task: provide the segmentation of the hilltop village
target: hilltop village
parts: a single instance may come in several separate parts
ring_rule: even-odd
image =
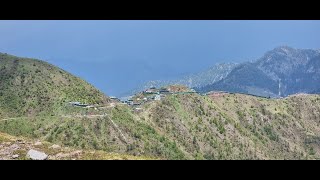
[[[184,94],[197,93],[195,90],[187,88],[187,87],[179,85],[171,85],[171,86],[159,88],[153,87],[149,88],[142,92],[136,94],[127,100],[121,101],[121,102],[130,105],[128,106],[133,106],[140,105],[147,102],[154,101],[159,101],[164,98],[168,95],[177,94]]]
[[[170,85],[166,87],[157,88],[155,87],[151,87],[141,92],[129,97],[124,100],[117,97],[112,96],[110,97],[111,101],[110,105],[107,107],[101,107],[97,105],[92,105],[84,103],[78,102],[69,102],[69,104],[76,107],[89,108],[93,108],[97,110],[97,109],[115,107],[115,106],[120,104],[122,105],[126,105],[132,108],[134,109],[132,110],[138,111],[142,110],[142,105],[143,105],[147,103],[155,101],[159,101],[165,98],[169,95],[188,94],[198,94],[202,96],[208,96],[212,98],[217,98],[226,95],[231,94],[235,94],[235,93],[223,91],[211,91],[207,93],[200,93],[193,89],[191,89],[183,85]],[[245,95],[249,95],[262,98],[266,98],[270,99],[270,97],[266,97],[249,94]],[[244,93],[236,93],[239,94],[246,94]]]
[[[141,110],[141,105],[142,105],[149,102],[155,101],[159,101],[169,95],[180,94],[188,94],[199,93],[194,90],[195,89],[190,89],[182,85],[169,85],[171,86],[159,88],[153,87],[152,87],[134,95],[125,100],[119,100],[121,99],[113,96],[110,97],[111,100],[110,107],[115,107],[116,104],[120,104],[129,106],[135,109],[136,110]],[[79,102],[69,102],[69,105],[76,107],[88,108],[92,108],[96,109],[100,108],[104,108],[105,107],[100,107],[97,105],[93,105],[85,103]],[[203,95],[208,95],[206,94],[200,94]]]

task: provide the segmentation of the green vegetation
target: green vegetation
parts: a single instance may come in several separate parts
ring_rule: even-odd
[[[101,92],[96,89],[91,85],[77,77],[76,77],[65,71],[43,61],[32,59],[22,58],[0,53],[0,117],[32,116],[41,114],[46,115],[63,113],[68,102],[75,101],[92,104],[102,104],[107,102],[108,98],[104,96]]]
[[[0,131],[14,135],[40,139],[65,146],[88,150],[99,150],[137,156],[157,157],[163,159],[299,159],[319,159],[319,120],[320,104],[314,100],[320,97],[316,95],[304,96],[300,98],[292,97],[280,100],[257,99],[256,97],[245,95],[224,95],[227,97],[212,98],[211,100],[206,97],[193,94],[185,95],[170,95],[162,100],[150,103],[144,107],[143,113],[135,113],[130,107],[118,105],[114,108],[104,111],[109,116],[93,118],[68,118],[56,116],[37,116],[5,121],[0,121]],[[246,104],[234,103],[235,99]],[[89,155],[88,159],[93,157]]]

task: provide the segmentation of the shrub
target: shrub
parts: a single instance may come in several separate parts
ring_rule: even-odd
[[[265,133],[266,133],[270,140],[274,141],[278,141],[279,139],[278,135],[273,131],[272,127],[268,125],[269,126],[265,126],[264,129]]]

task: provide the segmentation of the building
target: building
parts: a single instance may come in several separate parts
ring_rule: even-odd
[[[135,102],[131,105],[136,106],[140,106],[142,104],[140,103]]]
[[[153,94],[157,93],[157,89],[153,88],[155,89],[152,88],[150,88],[146,90],[142,93],[149,94]]]
[[[194,89],[191,89],[190,92],[196,93],[198,92]]]
[[[136,110],[138,112],[144,110],[141,108],[137,108],[139,107],[135,108],[135,112]]]
[[[128,100],[127,101],[128,106],[129,105],[133,105],[133,101],[134,100],[130,99]]]
[[[168,89],[164,88],[163,88],[159,90],[159,93],[162,94],[169,94],[170,92]]]
[[[69,102],[69,104],[71,104],[73,106],[82,107],[86,107],[90,105],[86,104],[83,104],[79,102]]]
[[[154,98],[154,100],[159,101],[161,100],[161,96],[160,95],[156,95]]]
[[[82,104],[79,102],[70,102],[68,103],[75,106],[76,105]]]
[[[116,101],[121,101],[119,98],[112,96],[111,95],[110,99]]]
[[[127,101],[121,101],[121,104],[127,104]]]

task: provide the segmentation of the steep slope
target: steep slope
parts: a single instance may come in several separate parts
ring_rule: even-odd
[[[296,93],[302,92],[309,93],[315,90],[320,88],[320,62],[320,54],[317,50],[305,49],[296,49],[285,46],[275,48],[275,49],[271,51],[266,53],[263,57],[256,62],[255,65],[271,78],[275,81],[281,80],[281,85],[280,93],[284,96]]]
[[[36,115],[40,113],[47,114],[55,114],[63,111],[66,104],[72,101],[78,101],[83,103],[98,104],[102,104],[108,102],[109,99],[102,93],[91,85],[84,81],[59,68],[45,62],[38,60],[26,58],[22,58],[0,53],[0,117],[10,117],[26,115]]]
[[[320,108],[319,104],[320,100],[320,96],[308,95],[300,95],[281,100],[273,100],[244,95],[227,95],[207,97],[203,97],[196,95],[185,95],[171,96],[166,99],[154,107],[149,109],[151,117],[151,121],[159,132],[164,134],[175,141],[180,150],[184,153],[186,158],[222,159],[280,159],[319,158],[320,147],[318,142],[320,123]]]
[[[236,92],[242,92],[257,95],[276,97],[282,96],[283,97],[297,93],[311,93],[320,88],[320,54],[319,50],[303,49],[296,49],[285,46],[281,46],[268,52],[262,57],[256,61],[251,63],[245,63],[240,65],[221,81],[211,84],[202,88],[195,88],[202,92],[207,92],[217,90]]]
[[[143,105],[140,112],[123,105],[119,105],[106,111],[108,116],[94,119],[82,118],[72,118],[68,119],[52,117],[52,119],[36,118],[25,120],[0,121],[0,131],[16,135],[43,139],[53,143],[85,149],[92,149],[136,155],[154,156],[165,159],[320,159],[319,133],[320,129],[320,95],[297,95],[282,99],[270,99],[238,94],[217,94],[205,96],[194,94],[180,94],[178,95],[169,95],[160,101],[155,101]]]
[[[198,90],[202,92],[214,91],[216,90],[221,91],[221,90],[230,92],[241,93],[251,94],[268,97],[269,96],[275,96],[278,91],[274,91],[278,89],[278,83],[274,81],[269,77],[262,71],[254,66],[253,64],[249,63],[244,63],[235,68],[228,76],[228,77],[222,80],[211,85],[206,86],[199,89]]]
[[[131,91],[131,92],[124,94],[124,96],[128,96],[142,91],[151,87],[154,87],[158,88],[170,85],[184,85],[190,88],[197,87],[195,88],[200,88],[207,85],[217,82],[226,77],[237,65],[236,63],[221,63],[214,65],[214,66],[207,69],[198,73],[191,74],[184,76],[180,78],[176,78],[169,80],[155,80],[147,82],[142,85],[135,90]]]

